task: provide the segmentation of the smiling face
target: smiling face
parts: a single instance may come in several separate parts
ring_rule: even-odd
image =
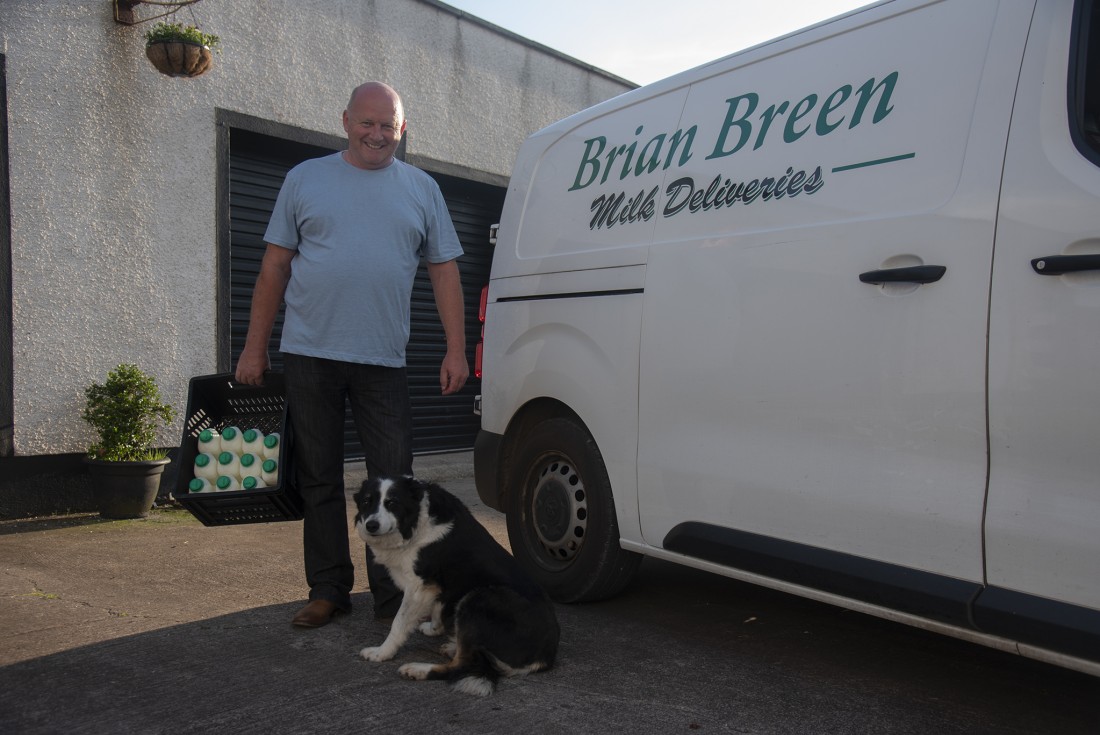
[[[393,89],[381,83],[371,82],[356,88],[343,115],[343,125],[349,141],[345,159],[354,166],[369,170],[383,169],[391,163],[397,147],[405,130],[405,122],[401,100]]]

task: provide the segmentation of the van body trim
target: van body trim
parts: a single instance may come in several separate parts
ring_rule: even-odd
[[[474,471],[475,487],[481,501],[494,510],[501,512],[505,511],[500,481],[504,436],[481,429],[477,435],[474,448]]]
[[[1095,610],[1002,588],[990,586],[981,593],[974,606],[974,620],[979,629],[1006,637],[1057,651],[1061,651],[1100,662],[1100,611]]]
[[[671,529],[663,542],[665,550],[771,579],[845,598],[1037,647],[1094,662],[1100,661],[1100,611],[1031,595],[802,544],[699,522],[685,522]]]
[[[497,299],[496,303],[517,302],[597,297],[639,294],[644,293],[644,288],[631,288],[627,289],[576,292],[515,296],[502,297]]]
[[[670,530],[662,544],[665,549],[708,561],[884,607],[903,610],[919,616],[968,628],[974,628],[970,615],[970,604],[982,589],[980,584],[839,552],[699,522],[685,522]]]
[[[624,549],[658,559],[719,575],[750,584],[865,614],[988,647],[993,649],[1074,670],[1100,678],[1100,662],[978,630],[917,616],[901,610],[881,606],[741,570],[634,541],[622,540],[621,545]]]

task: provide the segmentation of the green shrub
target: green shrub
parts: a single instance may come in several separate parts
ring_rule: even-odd
[[[141,371],[136,365],[122,364],[109,373],[105,384],[94,384],[85,389],[86,405],[81,417],[98,433],[99,440],[88,448],[90,458],[111,461],[140,461],[163,458],[166,453],[154,449],[158,427],[170,423],[176,415],[172,406],[163,403],[155,379]]]
[[[184,26],[178,23],[157,22],[145,35],[147,45],[158,42],[175,41],[185,41],[199,44],[213,49],[219,44],[220,39],[217,35],[204,33],[193,26]]]

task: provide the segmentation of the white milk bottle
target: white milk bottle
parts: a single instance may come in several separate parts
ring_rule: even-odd
[[[262,455],[264,459],[278,459],[280,446],[280,433],[273,432],[264,437],[263,442]]]
[[[200,477],[196,477],[190,481],[188,488],[190,493],[196,493],[212,491],[214,487],[208,479]]]
[[[238,480],[234,477],[224,475],[219,477],[216,482],[215,489],[218,491],[225,491],[240,490],[240,485]]]
[[[248,453],[258,456],[261,455],[265,435],[259,429],[251,428],[243,432],[242,437],[242,447],[241,454]]]
[[[243,443],[243,438],[241,430],[235,426],[230,426],[223,430],[221,437],[221,448],[223,452],[227,451],[236,454],[241,454]]]
[[[205,479],[210,482],[214,482],[218,475],[217,462],[213,455],[205,453],[201,453],[195,457],[194,466],[194,477]]]
[[[242,481],[247,477],[260,477],[262,470],[262,459],[254,454],[246,452],[240,455],[239,460],[240,469],[239,470],[239,476]]]
[[[241,468],[239,456],[230,451],[223,451],[218,457],[217,475],[222,476],[227,476],[239,481]]]
[[[216,457],[221,451],[221,435],[216,431],[211,429],[207,429],[200,432],[197,442],[199,452],[206,453]]]
[[[266,485],[261,477],[255,476],[247,476],[242,480],[241,487],[245,490],[251,490],[266,487]]]
[[[278,462],[274,459],[266,459],[262,465],[261,478],[267,486],[275,487],[278,482]]]

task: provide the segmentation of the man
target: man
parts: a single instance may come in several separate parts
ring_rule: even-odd
[[[294,455],[297,483],[304,501],[303,542],[309,601],[291,621],[297,627],[319,627],[349,609],[353,582],[343,478],[343,425],[345,402],[349,400],[370,476],[412,474],[411,422],[404,352],[409,334],[412,283],[422,254],[425,259],[448,345],[439,376],[444,396],[461,390],[469,374],[465,351],[463,299],[456,260],[463,252],[437,185],[427,174],[393,157],[406,127],[401,98],[389,85],[371,81],[356,88],[343,114],[347,150],[301,163],[287,174],[265,235],[267,246],[254,291],[249,329],[235,375],[239,382],[258,386],[269,366],[268,343],[280,302],[287,303],[282,336],[288,408],[294,430]],[[367,550],[367,574],[377,617],[395,614],[401,595],[383,569],[375,564]]]

